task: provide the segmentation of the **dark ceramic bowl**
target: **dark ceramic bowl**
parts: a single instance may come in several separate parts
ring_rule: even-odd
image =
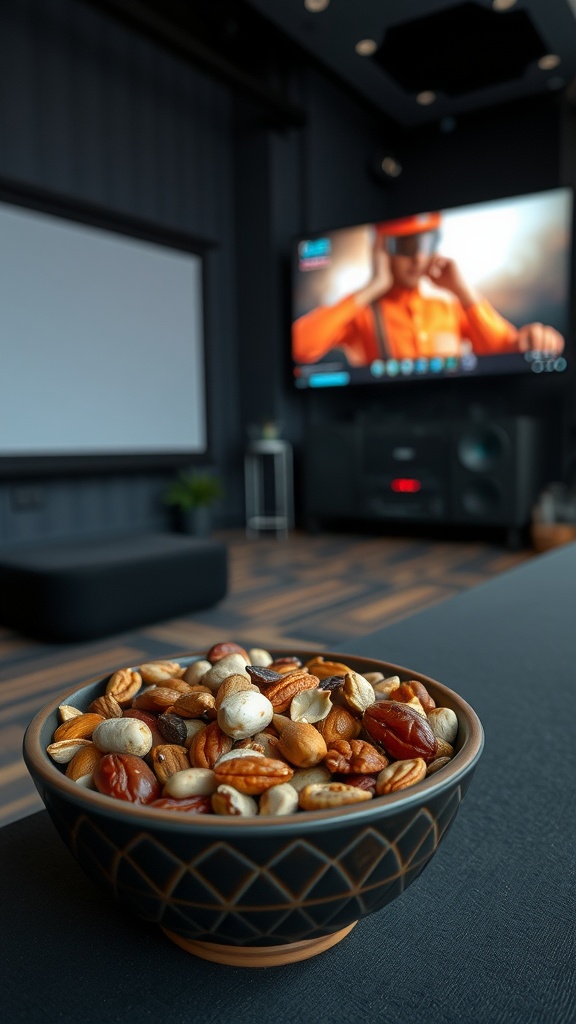
[[[85,711],[93,699],[102,693],[109,676],[64,694],[41,710],[29,725],[24,740],[24,758],[29,771],[57,831],[87,875],[140,918],[158,923],[170,938],[194,954],[216,962],[248,966],[274,965],[305,959],[339,942],[361,918],[382,908],[398,896],[424,869],[453,821],[483,750],[483,729],[473,709],[452,690],[417,672],[376,660],[322,651],[324,658],[345,663],[359,673],[376,672],[422,681],[438,705],[454,709],[460,723],[455,756],[444,768],[408,789],[341,809],[299,813],[282,817],[233,818],[215,815],[186,815],[115,800],[70,781],[45,753],[58,723],[58,706],[65,702]],[[203,655],[173,658],[183,666]],[[304,661],[312,657],[315,651],[298,652]]]

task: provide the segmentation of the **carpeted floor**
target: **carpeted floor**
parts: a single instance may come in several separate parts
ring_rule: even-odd
[[[217,535],[228,544],[230,581],[227,597],[217,606],[192,615],[85,644],[44,644],[0,628],[0,826],[42,807],[21,757],[23,731],[38,709],[54,697],[84,681],[145,660],[206,650],[216,642],[232,639],[246,646],[345,652],[347,639],[360,637],[480,583],[534,556],[530,550],[511,552],[496,544],[397,537],[363,537],[358,535],[326,534],[312,536],[295,532],[285,541],[265,537],[248,541],[242,531],[226,531]]]

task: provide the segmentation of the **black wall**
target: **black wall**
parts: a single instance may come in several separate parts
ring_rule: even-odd
[[[574,111],[554,97],[464,118],[449,132],[437,126],[403,132],[351,96],[312,66],[283,63],[282,92],[306,115],[304,127],[283,123],[255,100],[81,0],[4,0],[0,13],[0,176],[93,202],[180,229],[213,242],[208,265],[208,311],[211,339],[209,395],[210,462],[225,476],[227,496],[219,512],[219,526],[243,524],[243,454],[248,427],[273,417],[295,446],[297,491],[306,425],[318,418],[354,415],[359,406],[379,417],[384,399],[372,393],[308,394],[292,390],[288,363],[290,242],[296,233],[394,215],[429,206],[450,206],[574,181]],[[120,528],[166,526],[167,516],[161,501],[166,473],[30,480],[26,486],[0,479],[0,544],[37,536],[67,536]],[[572,375],[557,380],[489,382],[470,381],[409,384],[386,396],[386,409],[398,415],[459,415],[478,403],[497,411],[538,412],[552,423],[551,478],[558,478],[571,437]],[[401,158],[405,173],[390,185],[377,180],[370,169],[376,155],[391,146]]]

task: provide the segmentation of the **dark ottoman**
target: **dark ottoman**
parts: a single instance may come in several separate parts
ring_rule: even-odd
[[[84,641],[135,628],[212,606],[225,596],[227,589],[227,548],[221,541],[168,534],[141,534],[101,539],[52,542],[16,547],[0,553],[0,621],[4,625],[41,640],[61,642]]]

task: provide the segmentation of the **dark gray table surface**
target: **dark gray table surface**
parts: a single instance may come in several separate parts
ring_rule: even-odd
[[[427,673],[459,691],[478,711],[485,729],[487,746],[453,827],[425,871],[401,897],[380,912],[360,921],[345,940],[319,957],[286,967],[254,970],[213,965],[190,956],[170,942],[157,928],[128,917],[87,881],[56,834],[45,811],[0,829],[0,930],[3,967],[2,1008],[9,1021],[110,1022],[147,1021],[194,1024],[304,1024],[308,1021],[360,1024],[576,1024],[575,950],[576,744],[576,544],[536,558],[490,582],[359,641],[342,645],[344,651],[375,656]]]

